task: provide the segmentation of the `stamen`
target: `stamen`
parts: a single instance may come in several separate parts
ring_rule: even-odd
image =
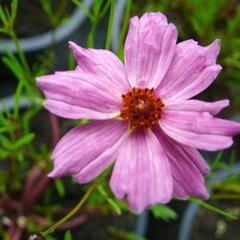
[[[142,89],[134,87],[126,94],[122,95],[123,105],[121,113],[121,117],[126,120],[129,121],[129,124],[131,128],[137,128],[139,127],[150,128],[160,120],[162,109],[164,105],[161,100],[154,95],[154,89],[147,89],[149,88]]]

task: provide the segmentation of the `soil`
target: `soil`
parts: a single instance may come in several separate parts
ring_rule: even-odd
[[[234,221],[228,220],[224,217],[212,211],[208,210],[204,208],[200,208],[195,219],[190,240],[239,240],[240,232],[240,220]],[[219,203],[214,202],[213,204],[226,211],[236,215],[240,216],[239,200],[229,202],[229,201]]]
[[[49,19],[47,15],[42,8],[41,3],[40,5],[40,0],[20,0],[19,3],[16,20],[15,21],[15,26],[14,26],[16,33],[19,38],[33,36],[44,32],[51,29],[52,27]],[[64,7],[63,17],[69,16],[73,11],[74,7],[74,5],[70,2],[72,1],[62,0],[50,0],[51,3],[54,14],[55,13],[60,9],[61,3],[66,2],[66,7]],[[2,0],[1,2],[0,0],[1,5],[6,6],[10,9],[11,0]],[[7,37],[4,35],[0,35],[0,39],[2,37]]]

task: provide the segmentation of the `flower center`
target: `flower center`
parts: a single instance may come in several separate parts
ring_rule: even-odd
[[[162,109],[164,105],[160,99],[154,96],[153,89],[144,88],[146,89],[134,88],[133,88],[126,94],[122,95],[123,105],[122,109],[121,114],[120,116],[124,119],[129,121],[130,127],[131,128],[143,127],[148,128],[152,127],[153,125],[157,123],[161,116]]]

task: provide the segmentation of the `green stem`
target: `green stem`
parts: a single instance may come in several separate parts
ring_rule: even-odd
[[[110,14],[109,21],[107,36],[106,40],[105,49],[110,49],[111,42],[112,30],[114,16],[115,8],[115,0],[110,0],[111,2]]]
[[[23,66],[26,71],[29,78],[31,79],[31,75],[32,76],[30,68],[27,62],[24,54],[21,48],[17,37],[14,31],[13,30],[10,34],[11,37],[16,47],[17,51],[18,54]]]
[[[97,19],[92,22],[92,23],[90,32],[87,39],[87,47],[90,48],[94,48],[94,38],[96,31],[98,23],[98,18],[95,18]]]
[[[132,6],[132,0],[127,0],[127,3],[125,12],[122,25],[122,28],[119,39],[118,46],[117,54],[120,59],[123,60],[123,46],[127,30],[129,22],[131,8]]]
[[[70,218],[77,213],[77,212],[82,206],[85,202],[96,187],[97,183],[93,183],[88,189],[82,198],[79,202],[68,214],[53,225],[48,229],[46,231],[42,232],[42,235],[45,236],[54,232],[55,230],[56,229],[64,223]]]
[[[227,212],[212,205],[199,199],[194,198],[190,197],[189,200],[203,207],[219,214],[232,220],[238,220],[238,217],[235,216]]]
[[[222,200],[227,199],[240,199],[240,194],[215,194],[217,195],[213,195],[209,198],[212,200],[217,200],[224,199]]]

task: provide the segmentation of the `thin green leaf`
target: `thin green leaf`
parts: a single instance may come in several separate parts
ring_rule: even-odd
[[[237,220],[239,219],[235,216],[227,212],[212,205],[206,202],[205,202],[202,200],[194,198],[189,198],[189,200],[201,206],[217,213],[223,216],[232,220]]]
[[[7,122],[7,119],[11,119],[12,118],[12,114],[8,107],[6,105],[4,100],[0,100],[1,109],[0,113],[0,117],[1,121],[6,122]],[[3,116],[3,113],[6,115],[6,119],[5,116]]]
[[[121,28],[120,38],[118,43],[118,47],[117,54],[119,58],[123,60],[123,45],[125,38],[125,37],[127,30],[129,20],[130,16],[130,13],[132,5],[132,0],[127,0],[127,3],[125,13],[123,20],[122,29]]]
[[[68,55],[68,69],[73,70],[74,69],[76,64],[75,65],[75,60],[72,50],[69,50]]]
[[[95,0],[93,6],[93,15],[95,16],[99,15],[100,11],[101,8],[103,3],[104,3],[104,0]]]
[[[25,69],[23,67],[16,56],[6,47],[8,46],[3,46],[4,50],[6,53],[6,54],[2,59],[2,60],[4,63],[12,72],[17,78],[18,80],[23,82],[25,87],[26,87],[27,92],[32,94],[33,92],[33,90],[28,81],[28,77],[27,77]]]
[[[18,0],[13,0],[11,4],[11,17],[12,25],[14,22],[17,14],[18,4]]]
[[[69,229],[66,233],[65,231],[64,240],[72,240],[72,235],[70,230]]]
[[[122,212],[120,207],[118,205],[114,199],[108,197],[106,200],[107,200],[107,201],[114,210],[118,215],[121,215]]]
[[[28,133],[30,129],[29,124],[30,126],[30,120],[42,109],[42,105],[40,103],[39,105],[35,105],[30,108],[29,109],[29,110],[24,113],[22,117],[22,122],[24,133],[26,134]]]
[[[110,205],[115,211],[118,215],[121,215],[121,209],[118,205],[116,201],[109,197],[107,193],[103,187],[102,185],[98,185],[97,189],[99,192]]]
[[[157,204],[156,206],[155,204],[155,206],[151,208],[151,213],[152,211],[153,215],[156,219],[160,219],[160,218],[164,220],[164,221],[175,220],[177,217],[177,215],[175,211],[166,205]]]
[[[21,80],[18,84],[17,88],[14,95],[14,108],[13,115],[15,119],[18,118],[19,114],[20,100],[23,89],[23,87],[24,85],[22,81]]]
[[[215,189],[221,190],[224,191],[232,192],[236,193],[240,193],[239,181],[237,180],[238,181],[231,183],[233,182],[227,183],[229,182],[217,183],[212,183],[211,186]]]
[[[56,188],[59,195],[59,196],[64,197],[66,194],[66,192],[63,184],[61,180],[62,179],[55,179],[54,182],[54,184]]]
[[[237,151],[233,150],[231,152],[229,165],[228,174],[229,176],[231,173],[231,171],[235,164],[236,158],[236,152]]]
[[[2,28],[0,28],[0,32],[6,34],[8,33],[8,31]]]
[[[102,11],[101,9],[101,13],[100,11],[98,15],[99,15],[99,19],[100,18],[104,17],[106,13],[110,6],[111,2],[112,1],[107,1],[104,5]]]
[[[218,153],[215,158],[213,163],[211,165],[211,171],[213,171],[217,168],[220,161],[223,155],[223,151],[222,151],[218,152]]]
[[[109,22],[107,34],[106,40],[105,49],[110,49],[111,44],[112,30],[114,16],[115,10],[115,0],[108,0],[111,1],[110,14],[109,18]]]
[[[2,7],[1,5],[0,8],[0,18],[4,26],[4,27],[8,26],[8,20],[6,16]]]
[[[51,5],[51,1],[47,0],[39,0],[42,8],[49,18],[51,18],[53,15],[53,13]]]
[[[91,21],[93,21],[96,19],[94,17],[86,6],[80,1],[76,0],[72,0],[72,1],[75,5],[83,10],[85,14],[89,17]]]
[[[146,239],[133,232],[125,231],[119,229],[111,226],[107,228],[109,229],[108,230],[110,234],[114,237],[114,239],[131,240],[144,240]]]
[[[13,144],[12,148],[16,150],[17,149],[27,144],[33,140],[35,135],[32,133],[28,133],[30,134],[27,134],[23,136]]]
[[[4,9],[5,15],[8,20],[8,23],[9,21],[11,25],[11,15],[9,10],[6,6]]]

